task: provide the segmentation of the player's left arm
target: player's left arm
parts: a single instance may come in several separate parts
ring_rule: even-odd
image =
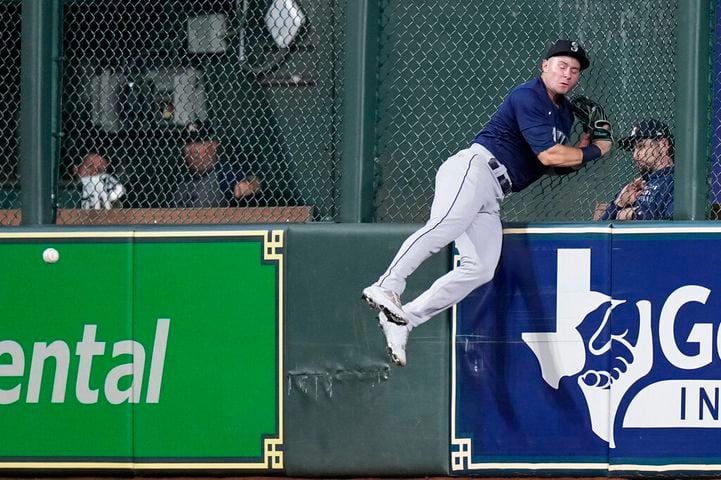
[[[560,144],[556,144],[551,147],[537,154],[538,159],[544,166],[557,168],[560,167],[564,167],[579,168],[583,163],[583,150],[579,148],[569,146]]]
[[[566,175],[579,171],[581,164],[576,166],[564,167],[549,167],[546,174],[559,176],[560,175]],[[581,149],[590,145],[591,142],[589,133],[583,132],[580,137],[579,141],[576,143],[575,148]]]
[[[589,146],[580,148],[568,146],[560,144],[556,144],[545,150],[537,154],[540,162],[544,165],[550,167],[579,167],[589,161],[595,160],[605,155],[611,151],[612,147],[612,141],[606,140],[593,140]]]

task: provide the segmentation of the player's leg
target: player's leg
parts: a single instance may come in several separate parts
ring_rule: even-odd
[[[378,313],[378,323],[382,331],[386,341],[387,351],[392,361],[397,365],[402,367],[406,365],[406,346],[411,327],[408,325],[399,325],[393,322],[389,321],[385,313],[382,311]]]
[[[460,234],[466,230],[483,204],[484,189],[488,188],[486,177],[489,173],[487,165],[478,155],[466,149],[451,157],[440,167],[436,176],[434,198],[429,219],[427,223],[405,240],[389,267],[374,284],[363,290],[363,297],[373,307],[383,310],[390,320],[402,324],[407,323],[407,319],[401,307],[399,298],[406,286],[406,278],[419,267],[422,262],[457,238]]]
[[[429,218],[426,224],[405,240],[389,267],[379,278],[377,285],[402,294],[405,289],[407,277],[420,266],[423,261],[453,241],[468,228],[482,204],[483,196],[481,178],[487,171],[487,166],[467,150],[463,150],[449,159],[440,167],[436,176],[434,197]]]
[[[459,302],[475,289],[488,282],[492,279],[500,257],[502,242],[502,227],[498,211],[480,212],[467,230],[455,241],[460,257],[460,265],[435,281],[431,287],[414,300],[403,306],[410,327],[415,327],[423,323],[442,311]]]
[[[469,229],[460,236],[456,243],[461,259],[459,267],[440,278],[425,292],[408,304],[402,306],[409,318],[408,325],[398,325],[389,321],[388,317],[381,311],[377,317],[384,335],[391,360],[399,366],[406,366],[406,346],[409,334],[413,328],[425,322],[433,316],[459,301],[474,289],[492,279],[500,254],[502,238],[502,232],[500,220],[497,214],[481,213],[475,220]]]

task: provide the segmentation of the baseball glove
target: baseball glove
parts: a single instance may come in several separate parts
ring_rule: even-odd
[[[605,110],[601,105],[585,96],[578,96],[571,100],[573,111],[575,116],[583,126],[584,132],[589,133],[591,141],[598,140],[604,140],[613,142],[612,133],[612,126],[606,114]]]

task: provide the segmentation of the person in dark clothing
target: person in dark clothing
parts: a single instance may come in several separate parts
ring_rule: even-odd
[[[669,220],[673,219],[674,199],[674,142],[668,126],[659,120],[649,119],[640,122],[634,126],[630,135],[619,142],[622,149],[632,151],[634,161],[641,174],[622,188],[605,208],[597,209],[596,220]]]

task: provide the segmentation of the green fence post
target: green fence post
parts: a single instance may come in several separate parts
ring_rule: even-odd
[[[60,0],[23,0],[22,6],[21,59],[21,68],[19,141],[20,151],[19,166],[23,225],[39,225],[54,223],[53,172],[53,125],[52,120],[53,110],[57,115],[57,109],[53,107],[53,83],[57,81],[53,76],[53,54],[56,50],[54,44],[58,31],[57,23],[62,22],[62,18],[57,18]]]
[[[58,163],[60,159],[60,153],[63,134],[62,115],[62,100],[64,63],[63,28],[64,9],[62,1],[52,1],[52,11],[53,26],[52,36],[52,56],[53,60],[51,78],[51,121],[53,138],[51,160],[51,187],[53,223],[55,219],[56,208],[59,202],[58,191],[59,170]]]
[[[675,203],[674,220],[701,220],[706,218],[708,190],[707,181],[709,158],[709,121],[708,112],[710,100],[709,57],[710,30],[709,26],[711,9],[710,0],[686,0],[678,2],[678,43],[676,61],[678,75],[677,80],[675,117],[676,121],[675,149],[677,161],[675,168]]]
[[[376,100],[378,65],[377,57],[380,7],[378,0],[351,0],[346,3],[345,27],[346,35],[344,73],[342,171],[342,179],[339,215],[339,222],[367,222],[373,220],[373,167],[375,142]]]

